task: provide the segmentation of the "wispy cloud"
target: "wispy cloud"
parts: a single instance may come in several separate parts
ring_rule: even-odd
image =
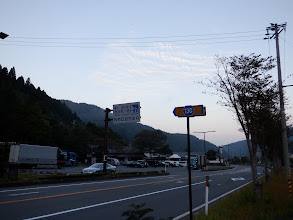
[[[99,69],[90,75],[88,79],[95,81],[99,86],[108,87],[114,87],[119,90],[122,98],[126,94],[160,95],[162,92],[166,92],[189,81],[191,83],[198,77],[206,76],[215,70],[213,57],[204,56],[174,46],[147,48],[138,48],[128,47],[122,48],[113,46],[106,49],[98,61],[99,65]]]

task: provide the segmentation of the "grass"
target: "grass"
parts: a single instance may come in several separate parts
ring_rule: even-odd
[[[264,184],[264,178],[261,179],[263,183],[263,195],[262,199],[258,200],[255,197],[253,193],[253,186],[254,185],[250,184],[236,192],[225,198],[221,200],[214,205],[209,208],[209,212],[208,216],[205,216],[204,211],[197,216],[192,219],[195,220],[235,220],[233,219],[242,220],[268,220],[272,219],[274,220],[293,219],[293,197],[289,193],[288,183],[286,178],[284,174],[274,175],[272,174],[269,182]]]

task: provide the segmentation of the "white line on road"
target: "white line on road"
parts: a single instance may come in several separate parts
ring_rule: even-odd
[[[24,188],[18,189],[0,190],[0,193],[10,192],[21,191],[31,190],[44,189],[52,188],[67,187],[75,186],[88,185],[98,184],[107,183],[112,182],[110,183],[116,182],[133,181],[145,179],[162,178],[162,176],[154,176],[156,177],[152,177],[134,178],[118,180],[100,181],[91,182],[87,182],[79,183],[69,184],[55,185],[51,186],[35,187]],[[178,176],[176,175],[167,175],[169,176],[164,176],[165,178],[169,178],[172,176]]]
[[[59,212],[49,214],[40,216],[38,216],[26,219],[24,220],[34,220],[39,219],[46,218],[50,217],[64,214],[72,212],[79,211],[86,209],[102,206],[111,204],[124,201],[142,197],[148,196],[161,193],[175,190],[187,187],[190,185],[183,185],[185,186],[181,186],[163,190],[158,191],[144,194],[139,195],[125,198],[120,199],[102,203],[94,204],[95,205],[86,206],[78,208],[67,210]],[[201,181],[203,182],[200,182],[192,184],[193,185],[197,185],[205,183],[205,181]]]
[[[13,194],[8,195],[11,196],[18,196],[32,194],[36,194],[40,192],[29,192],[27,193]]]
[[[240,177],[236,178],[231,178],[232,181],[237,181],[246,180],[244,178]]]

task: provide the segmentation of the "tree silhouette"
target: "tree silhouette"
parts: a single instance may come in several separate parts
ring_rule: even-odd
[[[241,128],[245,135],[250,155],[250,163],[252,170],[252,174],[254,186],[254,192],[256,196],[260,197],[260,183],[258,179],[256,165],[256,154],[259,142],[259,129],[257,117],[259,117],[264,108],[264,107],[269,108],[269,106],[265,106],[267,100],[272,98],[266,94],[274,93],[276,86],[271,77],[267,72],[274,67],[274,61],[271,57],[261,58],[261,55],[256,55],[252,54],[248,56],[240,55],[242,56],[233,56],[228,58],[224,57],[223,58],[217,57],[216,61],[217,71],[215,78],[208,83],[207,86],[215,88],[221,99],[220,103],[234,112],[241,127]]]
[[[157,153],[158,151],[159,150],[163,148],[167,138],[163,133],[161,130],[154,130],[156,131],[148,130],[143,130],[135,136],[134,140],[133,147],[139,150],[144,153],[145,152],[153,153]]]

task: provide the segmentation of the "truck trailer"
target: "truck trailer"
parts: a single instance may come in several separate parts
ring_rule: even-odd
[[[9,163],[17,164],[28,168],[36,167],[41,165],[45,165],[46,167],[50,166],[59,167],[58,160],[59,157],[61,153],[61,150],[57,147],[46,146],[34,145],[23,144],[20,144],[16,145],[11,145],[9,157]]]

